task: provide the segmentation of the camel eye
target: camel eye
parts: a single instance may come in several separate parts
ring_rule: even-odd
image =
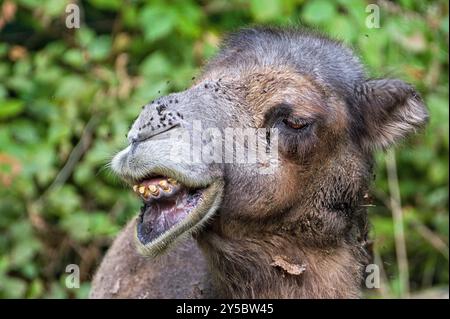
[[[283,124],[292,129],[296,130],[300,130],[307,127],[310,124],[308,123],[300,120],[294,119],[296,120],[287,119],[283,119]]]

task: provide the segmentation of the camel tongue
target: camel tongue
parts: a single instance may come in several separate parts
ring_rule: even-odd
[[[180,191],[169,198],[145,202],[144,206],[141,208],[141,212],[139,216],[139,224],[138,222],[140,240],[144,243],[152,240],[165,232],[186,218],[189,212],[192,208],[191,197],[184,188]]]

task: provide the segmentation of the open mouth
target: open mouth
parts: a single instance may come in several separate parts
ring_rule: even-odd
[[[145,179],[133,186],[133,191],[139,195],[143,201],[143,205],[136,224],[136,237],[138,241],[138,247],[144,255],[156,255],[162,251],[173,242],[184,234],[188,234],[194,231],[213,214],[220,198],[220,183],[214,183],[206,187],[189,187],[172,178],[163,176],[158,176]]]

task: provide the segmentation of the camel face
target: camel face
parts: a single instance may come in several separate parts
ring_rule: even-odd
[[[371,176],[373,149],[386,147],[425,122],[427,114],[420,98],[411,86],[397,80],[367,80],[359,61],[350,51],[337,43],[309,33],[260,29],[243,31],[229,38],[215,59],[209,63],[200,79],[188,90],[157,99],[144,107],[128,134],[129,146],[117,154],[112,161],[113,170],[131,185],[144,201],[137,223],[136,236],[139,249],[146,255],[156,255],[184,236],[193,234],[202,242],[211,244],[211,235],[237,239],[271,234],[291,236],[305,245],[329,246],[354,233],[360,239],[367,233],[365,211],[361,209]]]

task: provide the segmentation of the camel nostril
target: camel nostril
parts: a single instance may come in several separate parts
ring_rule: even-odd
[[[140,142],[146,140],[169,130],[177,126],[180,126],[183,121],[184,116],[181,112],[168,106],[182,102],[176,98],[171,96],[172,97],[165,97],[158,99],[147,105],[148,106],[152,105],[155,107],[145,107],[144,109],[136,120],[134,126],[130,128],[128,135],[128,141],[135,146]]]
[[[136,146],[139,143],[146,140],[163,133],[168,131],[181,125],[179,123],[175,123],[171,125],[162,124],[164,125],[160,126],[162,125],[157,125],[156,129],[154,128],[141,131],[136,135],[132,137],[129,137],[129,140],[132,145],[132,146]]]

